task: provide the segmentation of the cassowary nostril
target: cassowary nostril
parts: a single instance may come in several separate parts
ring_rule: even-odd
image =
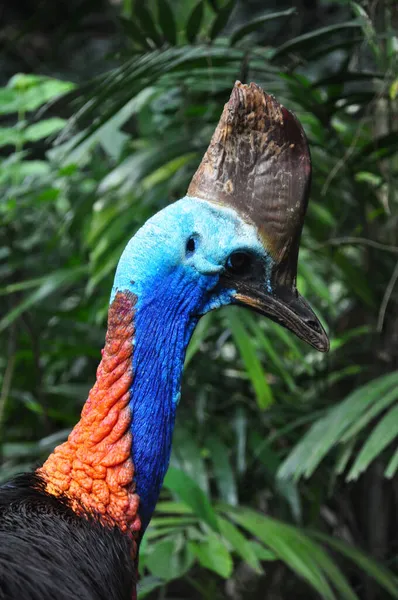
[[[322,331],[318,322],[312,319],[310,319],[306,321],[306,324],[312,329],[318,333],[319,333]]]

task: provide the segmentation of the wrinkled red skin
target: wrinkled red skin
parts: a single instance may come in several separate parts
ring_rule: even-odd
[[[138,545],[141,523],[138,513],[139,497],[135,492],[134,467],[131,456],[132,435],[131,431],[130,390],[133,380],[133,370],[134,308],[136,301],[135,294],[118,292],[109,309],[108,326],[105,345],[97,372],[97,379],[82,410],[81,418],[70,434],[67,441],[56,448],[38,472],[47,482],[46,492],[56,496],[62,494],[69,498],[71,507],[77,512],[97,513],[104,523],[117,526],[131,537],[133,542],[133,560],[138,562]]]

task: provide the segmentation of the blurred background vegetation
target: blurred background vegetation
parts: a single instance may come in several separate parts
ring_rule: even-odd
[[[141,596],[153,599],[377,599],[398,598],[398,448],[398,8],[395,0],[372,0],[360,3],[344,0],[152,0],[145,2],[126,0],[18,0],[0,8],[1,79],[0,98],[0,340],[0,439],[1,481],[36,465],[69,434],[94,379],[104,338],[108,300],[116,264],[126,242],[150,215],[183,195],[203,153],[235,80],[255,81],[298,115],[310,141],[314,171],[311,200],[302,239],[298,286],[322,318],[333,342],[329,355],[319,355],[280,327],[239,309],[227,308],[203,318],[190,344],[171,465],[157,510],[142,547],[140,566],[142,577]]]

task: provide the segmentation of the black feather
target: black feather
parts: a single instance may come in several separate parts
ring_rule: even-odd
[[[117,527],[105,527],[93,516],[82,517],[76,514],[68,505],[66,500],[57,498],[44,491],[44,483],[36,474],[25,474],[18,477],[0,487],[0,600],[131,600],[136,583],[135,566],[131,556],[131,541]]]

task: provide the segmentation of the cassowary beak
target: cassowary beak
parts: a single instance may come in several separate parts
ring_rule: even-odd
[[[258,286],[248,283],[243,287],[237,283],[236,288],[242,287],[241,291],[237,290],[234,295],[237,303],[250,308],[285,327],[319,351],[324,352],[329,351],[329,339],[319,320],[309,305],[298,292],[294,293],[288,288],[278,288],[272,293],[265,292]]]
[[[269,265],[259,266],[250,274],[243,278],[226,275],[222,283],[232,289],[236,302],[265,315],[289,329],[312,346],[323,352],[329,350],[329,340],[317,317],[296,289],[297,264],[300,239],[308,201],[311,178],[311,162],[309,149],[303,129],[295,116],[255,84],[245,85],[237,82],[225,107],[208,149],[188,188],[188,195],[234,209],[245,221],[254,225],[269,261]]]

